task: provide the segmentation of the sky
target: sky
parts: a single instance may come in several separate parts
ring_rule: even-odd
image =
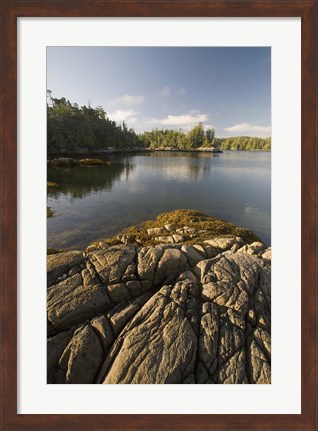
[[[54,98],[64,97],[72,103],[76,103],[80,106],[90,103],[92,107],[103,106],[109,118],[119,123],[124,121],[138,133],[156,128],[165,129],[188,130],[201,121],[206,128],[214,126],[217,137],[236,136],[248,136],[269,137],[271,133],[271,52],[269,47],[239,47],[233,48],[213,47],[47,47],[47,89],[51,90]]]

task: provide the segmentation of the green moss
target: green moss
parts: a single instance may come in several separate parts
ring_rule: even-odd
[[[222,220],[211,217],[194,210],[189,210],[182,209],[158,215],[156,219],[143,222],[142,224],[124,229],[120,234],[115,237],[111,238],[107,241],[110,245],[121,244],[120,238],[125,237],[126,242],[137,245],[149,246],[159,244],[155,239],[156,236],[170,236],[176,234],[180,234],[176,231],[186,226],[195,229],[195,233],[182,233],[181,235],[183,238],[182,243],[190,245],[197,244],[202,244],[206,240],[216,237],[241,237],[245,243],[249,244],[255,241],[261,241],[251,230],[238,227],[235,225]],[[152,228],[161,228],[168,224],[171,225],[171,230],[165,231],[161,234],[148,236],[147,229]]]
[[[105,163],[105,162],[99,159],[93,159],[87,158],[85,159],[81,159],[80,161],[80,165],[83,166],[89,166],[104,165]]]
[[[49,166],[55,167],[68,168],[75,167],[80,165],[80,163],[78,160],[71,158],[63,157],[59,157],[61,158],[54,159],[48,162]]]

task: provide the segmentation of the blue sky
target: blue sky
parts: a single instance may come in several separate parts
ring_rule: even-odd
[[[218,137],[246,135],[250,136],[269,137],[271,132],[271,53],[268,47],[225,48],[152,47],[48,47],[47,52],[47,88],[52,91],[52,96],[58,98],[63,97],[81,106],[90,102],[93,107],[102,105],[110,118],[118,122],[124,121],[137,132],[159,128],[167,128],[188,130],[200,121],[207,127],[213,126]]]

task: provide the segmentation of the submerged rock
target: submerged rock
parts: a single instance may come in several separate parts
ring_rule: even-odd
[[[270,384],[271,358],[271,326],[270,283],[271,251],[250,233],[247,240],[238,228],[233,228],[233,236],[210,236],[205,232],[204,240],[192,245],[171,243],[149,246],[125,244],[112,245],[106,241],[87,249],[85,256],[80,252],[69,252],[48,257],[48,332],[48,383],[156,383],[239,384]],[[187,219],[182,231],[192,235],[201,214],[191,211],[191,220]],[[162,218],[162,228],[174,229],[179,225],[168,216]],[[158,234],[149,227],[144,240]]]

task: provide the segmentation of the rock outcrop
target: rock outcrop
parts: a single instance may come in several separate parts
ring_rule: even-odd
[[[196,236],[198,227],[192,223],[187,226],[163,226],[151,228],[140,234],[155,238],[156,245],[140,246],[127,243],[125,237],[120,245],[105,241],[88,247],[85,253],[74,251],[48,256],[48,383],[129,383],[252,384],[256,383],[267,384],[271,383],[271,331],[270,279],[271,250],[259,241],[248,242],[241,237],[228,235],[208,237],[197,244],[160,241],[157,236],[168,237],[178,229],[180,237],[184,231]]]

